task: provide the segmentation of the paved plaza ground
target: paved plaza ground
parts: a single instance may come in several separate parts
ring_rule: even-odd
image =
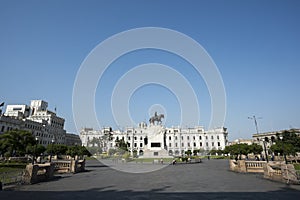
[[[205,160],[201,163],[197,164],[187,164],[169,165],[157,171],[146,173],[127,173],[118,171],[106,166],[95,160],[87,161],[86,172],[75,174],[67,174],[48,182],[31,185],[26,185],[15,188],[14,191],[0,191],[0,199],[7,200],[20,199],[24,200],[31,199],[38,199],[42,200],[53,199],[70,199],[74,200],[93,199],[190,199],[289,199],[300,199],[300,185],[288,185],[263,179],[262,175],[258,174],[242,174],[229,171],[228,160]]]

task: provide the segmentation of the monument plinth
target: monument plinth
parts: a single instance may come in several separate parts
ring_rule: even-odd
[[[156,158],[154,157],[161,158],[173,157],[168,155],[168,151],[166,149],[166,140],[165,131],[164,127],[160,124],[154,125],[156,124],[150,124],[150,125],[147,130],[147,137],[148,141],[146,146],[145,144],[145,148],[144,153],[142,157],[149,158]]]

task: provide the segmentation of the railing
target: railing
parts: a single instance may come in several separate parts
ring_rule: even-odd
[[[69,160],[53,160],[53,162],[55,165],[55,171],[58,173],[74,173],[81,172],[85,170],[85,160],[77,160],[71,159]]]
[[[262,173],[264,172],[264,169],[263,169],[266,164],[266,162],[264,161],[245,161],[246,168],[246,172]]]
[[[264,171],[264,166],[266,165],[266,161],[255,161],[237,160],[230,160],[230,170],[237,172],[248,173],[263,173]]]
[[[55,171],[59,173],[66,173],[71,172],[71,160],[55,160],[57,161],[53,161],[55,165]]]

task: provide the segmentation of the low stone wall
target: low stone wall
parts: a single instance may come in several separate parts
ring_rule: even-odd
[[[35,165],[29,164],[26,167],[26,169],[23,178],[23,182],[26,184],[32,184],[40,182],[49,180],[53,178],[54,174],[55,165],[52,163],[48,163],[44,164],[33,164]]]
[[[85,171],[85,160],[77,160],[72,159],[68,160],[54,160],[53,162],[55,165],[55,172],[60,173],[76,173]]]
[[[243,173],[264,173],[264,168],[262,168],[266,165],[266,161],[256,161],[238,160],[229,160],[230,170],[233,171]]]
[[[291,184],[300,184],[300,181],[293,164],[285,164],[285,162],[271,162],[264,166],[264,178],[269,179],[275,181]]]
[[[246,173],[262,173],[264,174],[264,178],[269,179],[275,181],[292,184],[300,184],[300,182],[299,177],[295,169],[293,164],[285,164],[285,162],[279,161],[271,161],[268,163],[265,161],[259,161],[233,160],[229,160],[230,170],[235,172]]]

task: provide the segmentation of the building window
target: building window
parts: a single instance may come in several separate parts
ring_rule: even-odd
[[[134,137],[134,140],[137,140],[137,137]]]
[[[175,140],[177,140],[177,136],[175,136]]]
[[[161,147],[161,143],[151,143],[151,147]]]
[[[128,147],[130,147],[130,143],[127,143]]]
[[[169,147],[171,147],[171,143],[169,143]]]
[[[171,140],[171,136],[169,136],[169,140]]]
[[[219,148],[221,146],[219,141],[218,144]]]
[[[206,140],[208,140],[208,136],[206,136]]]
[[[208,142],[206,142],[206,146],[208,146]]]
[[[202,142],[200,142],[200,147],[202,147]]]
[[[189,136],[187,136],[187,140],[189,140]]]
[[[183,136],[181,138],[183,141]]]
[[[183,142],[181,146],[184,147],[184,143]]]
[[[195,140],[195,136],[193,136],[193,140]]]
[[[140,143],[140,147],[142,148],[143,147],[143,143]]]
[[[137,147],[137,143],[134,143],[134,147]]]
[[[194,141],[193,146],[196,147],[196,143]]]
[[[219,136],[217,136],[218,141],[219,140]]]
[[[129,135],[128,140],[130,140],[131,139]]]
[[[142,136],[141,135],[140,140],[143,140]]]
[[[211,135],[211,139],[214,139],[213,135],[212,137]]]
[[[212,142],[212,146],[214,146],[214,142]]]
[[[177,147],[177,143],[175,143],[175,147]]]
[[[202,136],[199,136],[199,140],[202,140]]]

